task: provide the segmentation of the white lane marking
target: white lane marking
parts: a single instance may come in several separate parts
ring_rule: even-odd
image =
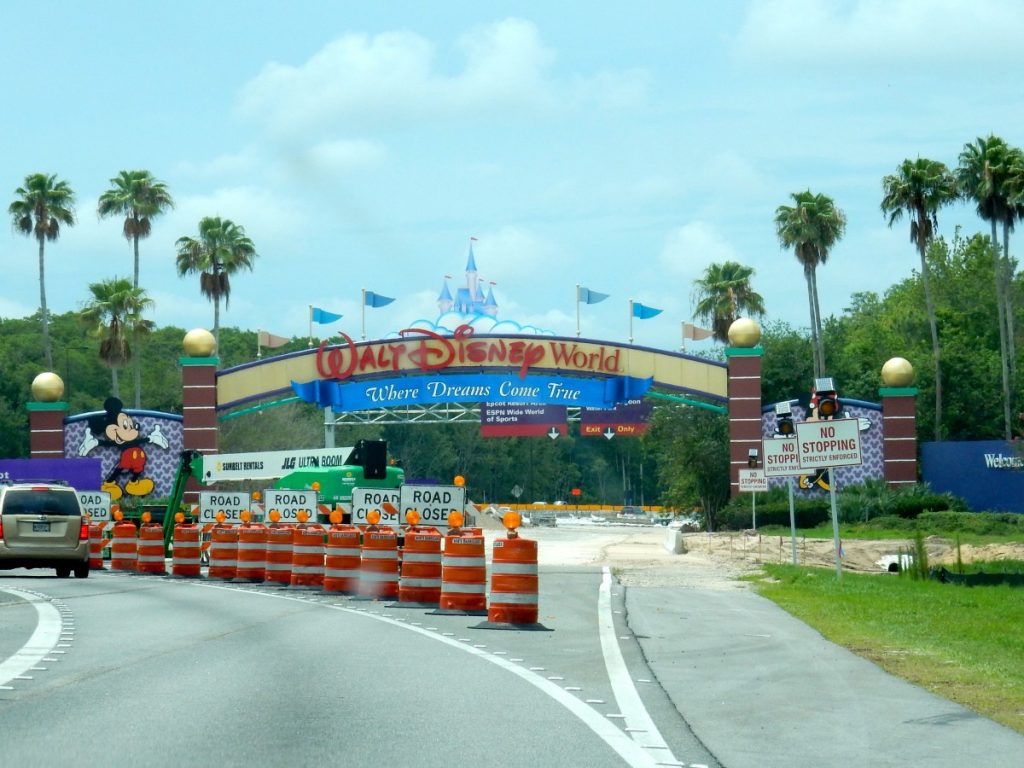
[[[45,660],[57,645],[60,637],[61,616],[57,609],[46,599],[39,595],[14,588],[2,587],[0,591],[6,592],[31,604],[35,607],[38,617],[36,628],[24,645],[10,657],[0,663],[0,686],[20,677],[26,672],[35,669],[44,669],[36,665]]]
[[[378,614],[372,614],[340,605],[320,603],[318,607],[345,612],[383,622],[399,628],[411,631],[471,654],[516,675],[553,699],[572,713],[624,760],[630,768],[655,768],[659,764],[654,757],[647,752],[619,728],[609,723],[591,707],[550,681],[504,658],[427,630]],[[289,600],[309,605],[310,601],[300,596],[245,590],[213,584],[189,581],[185,582],[165,582],[176,585],[223,590],[268,598]]]
[[[620,711],[625,717],[627,730],[632,734],[643,733],[642,741],[659,749],[669,749],[667,759],[676,760],[643,704],[630,675],[617,641],[611,607],[611,586],[612,580],[610,568],[606,566],[602,569],[603,573],[598,599],[598,621],[601,646],[608,675],[614,696]]]

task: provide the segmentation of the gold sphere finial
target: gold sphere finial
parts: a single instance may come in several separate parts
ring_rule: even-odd
[[[883,384],[888,387],[905,387],[910,386],[913,382],[915,373],[912,364],[904,358],[900,357],[895,357],[890,359],[882,366],[881,373]]]
[[[212,333],[205,329],[201,328],[190,330],[183,339],[183,347],[186,354],[191,357],[210,357],[216,352],[216,342]]]
[[[37,375],[34,379],[31,385],[31,392],[34,399],[38,402],[56,402],[60,401],[64,394],[65,386],[63,381],[60,376],[52,372],[44,372]]]
[[[742,317],[736,320],[731,324],[728,330],[728,339],[731,346],[743,348],[752,348],[756,346],[760,340],[761,336],[761,329],[757,322],[749,318]]]

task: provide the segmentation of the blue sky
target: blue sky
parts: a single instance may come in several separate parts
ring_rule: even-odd
[[[343,322],[316,330],[361,333],[360,288],[397,298],[389,307],[366,310],[366,335],[375,338],[437,314],[436,300],[446,273],[459,288],[472,235],[481,279],[493,282],[500,318],[570,336],[576,332],[575,284],[612,295],[580,311],[583,336],[627,341],[630,298],[665,312],[632,325],[635,343],[677,350],[683,321],[692,321],[692,285],[709,263],[732,259],[755,267],[754,287],[765,296],[769,317],[806,328],[808,313],[802,272],[791,252],[781,251],[772,224],[775,208],[804,188],[832,196],[848,218],[848,231],[818,275],[823,313],[839,314],[856,291],[881,291],[911,274],[917,262],[905,222],[890,231],[879,209],[881,178],[906,158],[925,156],[954,166],[965,143],[990,133],[1024,146],[1023,4],[1010,0],[690,2],[594,3],[548,2],[292,2],[60,3],[7,4],[0,35],[4,100],[0,172],[5,208],[28,173],[56,173],[76,190],[78,223],[47,248],[47,304],[57,313],[79,309],[92,282],[132,274],[131,249],[115,220],[97,220],[96,200],[120,169],[146,168],[167,183],[178,204],[142,245],[141,284],[156,302],[154,321],[188,328],[212,326],[213,306],[199,294],[198,277],[178,278],[174,270],[174,240],[195,233],[201,216],[222,215],[243,226],[260,252],[254,272],[237,274],[222,324],[288,336],[308,333],[308,304],[344,314]],[[0,235],[0,263],[4,272],[0,317],[27,317],[39,304],[36,244],[9,229]],[[987,231],[970,207],[960,205],[940,213],[940,230]]]

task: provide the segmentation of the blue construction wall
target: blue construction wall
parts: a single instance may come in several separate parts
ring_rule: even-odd
[[[971,511],[996,511],[1024,513],[1024,445],[1003,441],[972,441],[968,442],[936,442],[922,443],[922,478],[935,492],[948,492],[965,499]]]

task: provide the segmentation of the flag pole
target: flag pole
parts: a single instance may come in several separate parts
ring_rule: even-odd
[[[681,326],[682,340],[680,350],[681,352],[685,352],[686,328],[686,322],[681,320]]]
[[[313,344],[312,329],[312,324],[313,306],[308,304],[308,308],[309,316],[308,314],[309,334],[308,347],[312,348]]]
[[[633,301],[631,298],[629,301],[629,343],[632,344],[633,342]]]
[[[362,287],[361,292],[362,292],[361,309],[362,322],[361,327],[361,340],[366,340],[365,321],[366,291],[366,289]]]
[[[580,284],[576,284],[576,334],[578,338],[581,334],[580,325]]]
[[[260,341],[262,329],[257,328],[257,353],[256,358],[259,359],[261,358],[261,346]]]

